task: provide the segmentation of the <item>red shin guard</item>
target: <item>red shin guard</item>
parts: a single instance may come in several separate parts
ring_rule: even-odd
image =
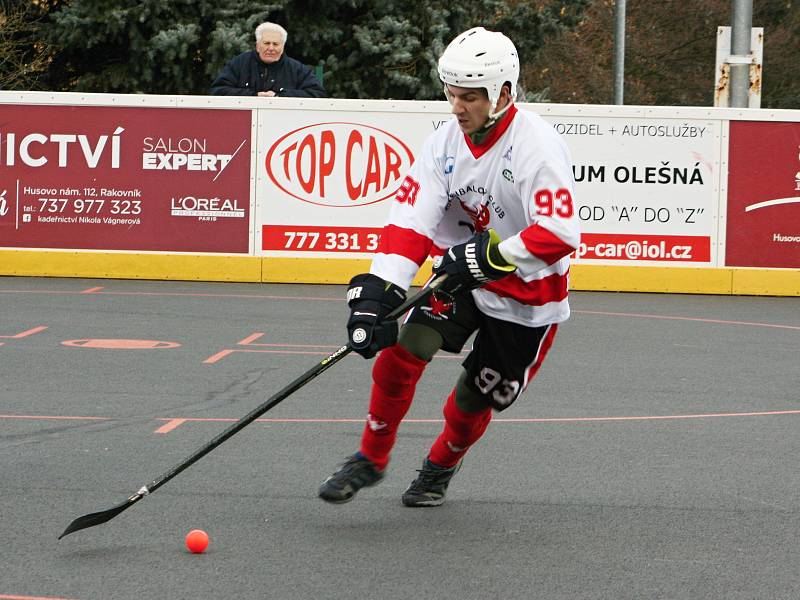
[[[421,376],[428,362],[418,358],[399,345],[395,345],[382,351],[375,362],[372,373],[373,381],[367,421],[362,437],[360,452],[380,469],[384,469],[389,461],[389,455],[395,442],[398,426],[407,412],[412,402],[417,382]]]
[[[455,388],[446,401],[443,411],[445,422],[444,429],[431,448],[429,456],[430,461],[439,466],[448,468],[456,465],[466,452],[484,433],[492,417],[491,407],[477,413],[469,413],[462,410],[455,403]]]

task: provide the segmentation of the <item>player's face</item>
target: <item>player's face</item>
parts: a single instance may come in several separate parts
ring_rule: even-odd
[[[462,132],[468,135],[477,131],[486,124],[492,107],[486,91],[481,88],[468,88],[455,86],[447,84],[447,88],[452,108],[451,112],[456,116]]]
[[[282,41],[280,33],[268,31],[262,34],[260,40],[256,42],[256,47],[260,60],[265,63],[273,63],[279,60],[284,50],[284,42]]]

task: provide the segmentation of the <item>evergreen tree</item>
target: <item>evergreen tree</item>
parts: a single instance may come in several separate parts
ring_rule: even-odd
[[[69,0],[62,8],[51,13],[52,25],[47,34],[50,43],[56,48],[48,82],[53,89],[99,92],[156,93],[204,93],[210,82],[209,63],[239,52],[253,39],[253,34],[246,36],[246,29],[254,21],[281,6],[284,2],[258,3],[259,11],[247,11],[249,3],[232,0],[144,0],[134,3],[123,0]]]
[[[254,47],[254,29],[259,22],[272,21],[282,24],[290,32],[285,53],[308,64],[323,66],[325,87],[332,97],[416,99],[438,99],[443,96],[436,72],[437,59],[448,42],[461,31],[479,25],[505,32],[517,45],[523,61],[542,45],[544,37],[573,24],[588,0],[540,1],[465,0],[452,7],[420,0],[275,0],[266,3],[248,0],[147,0],[131,3],[126,0],[69,0],[52,12],[48,40],[54,49],[49,79],[45,84],[49,89],[112,92],[179,94],[205,94],[222,65],[236,54]]]

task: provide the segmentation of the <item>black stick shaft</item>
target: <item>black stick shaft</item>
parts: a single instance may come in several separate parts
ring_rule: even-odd
[[[266,401],[223,431],[180,463],[147,486],[148,493],[154,491],[193,464],[271,409],[349,354],[353,349],[346,344],[272,396]]]
[[[266,401],[216,436],[205,445],[196,451],[182,462],[147,486],[148,492],[153,492],[167,482],[271,409],[315,378],[337,363],[351,352],[352,348],[348,344],[341,347],[272,396]],[[445,276],[441,276],[387,315],[384,320],[395,320],[422,301],[444,281]]]
[[[125,501],[109,509],[81,516],[71,522],[59,538],[79,530],[105,523],[166,483],[241,430],[341,360],[353,350],[348,344],[343,346],[297,378],[256,408],[220,433],[207,443],[177,465],[146,486],[141,488]],[[442,275],[386,316],[385,320],[396,320],[406,312],[422,303],[445,279],[447,275]]]

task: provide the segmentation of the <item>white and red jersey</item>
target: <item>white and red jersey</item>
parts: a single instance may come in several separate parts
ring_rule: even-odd
[[[478,308],[490,316],[528,326],[538,326],[565,321],[569,316],[568,292],[569,256],[579,245],[579,220],[573,199],[574,181],[568,148],[557,132],[538,115],[517,109],[512,104],[506,117],[500,121],[481,144],[476,146],[460,129],[453,118],[430,136],[397,193],[370,269],[371,273],[407,289],[428,255],[436,255],[453,245],[465,242],[477,232],[493,227],[503,241],[499,247],[503,256],[517,266],[516,273],[472,291]]]

